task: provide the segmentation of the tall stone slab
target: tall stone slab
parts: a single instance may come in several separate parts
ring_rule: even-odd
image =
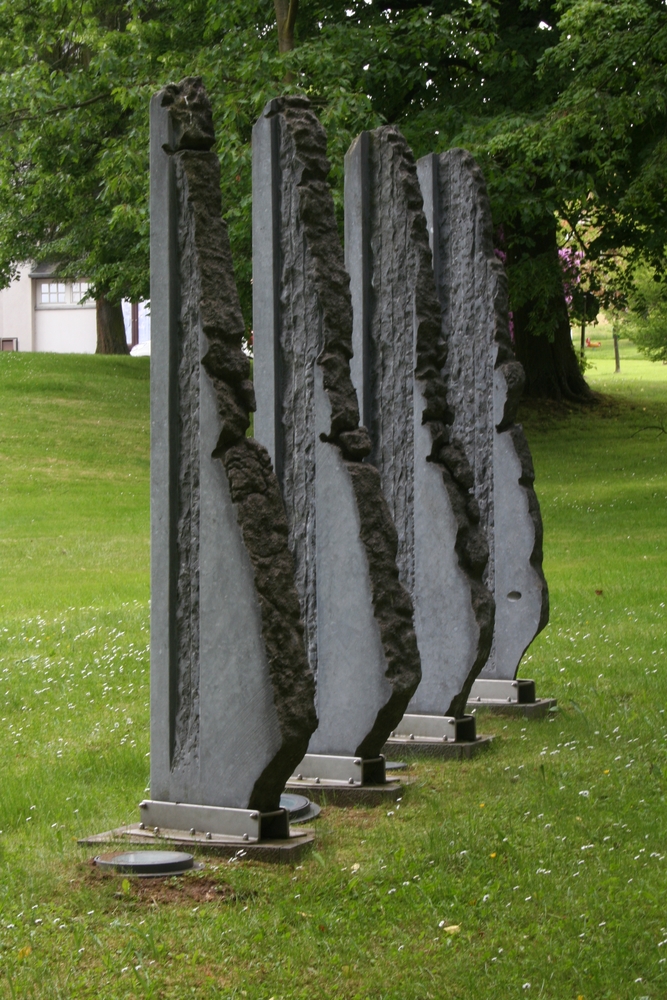
[[[246,435],[254,400],[249,361],[242,349],[244,327],[234,277],[227,230],[221,216],[220,175],[210,106],[200,80],[190,77],[155,96],[151,104],[151,294],[152,316],[151,398],[151,800],[143,804],[145,824],[172,827],[186,825],[225,834],[235,810],[254,810],[249,830],[245,815],[239,817],[246,839],[256,839],[258,815],[276,811],[286,781],[304,753],[316,724],[313,677],[308,663],[286,518],[277,478],[266,449]]]
[[[495,596],[496,614],[492,651],[480,677],[513,680],[524,652],[548,621],[548,589],[542,570],[542,523],[538,501],[533,488],[534,470],[524,431],[515,421],[524,381],[523,369],[513,353],[509,334],[507,284],[504,267],[494,253],[491,211],[482,172],[470,154],[459,148],[442,153],[421,158],[417,165],[432,249],[437,289],[442,311],[442,331],[448,352],[443,369],[450,406],[454,414],[452,433],[462,444],[474,475],[474,491],[490,553],[484,581]]]
[[[309,754],[376,758],[420,682],[420,668],[409,595],[400,583],[396,563],[397,539],[376,468],[364,460],[371,448],[367,432],[360,424],[357,397],[349,374],[352,349],[352,313],[349,289],[327,176],[326,135],[306,99],[293,97],[271,100],[253,129],[253,231],[254,371],[258,406],[254,431],[274,459],[284,498],[311,668],[316,676],[316,699],[319,727],[310,741]]]
[[[463,717],[470,687],[489,656],[493,627],[493,600],[483,581],[489,553],[472,491],[473,474],[463,448],[453,432],[455,416],[442,374],[447,358],[416,165],[406,141],[395,127],[385,127],[359,135],[347,153],[345,168],[345,246],[354,310],[352,377],[363,406],[362,421],[369,428],[372,444],[369,460],[379,468],[384,494],[399,534],[398,562],[401,580],[412,595],[423,679],[408,708],[411,714]]]

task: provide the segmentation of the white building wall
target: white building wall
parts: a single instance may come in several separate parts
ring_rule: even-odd
[[[0,338],[17,338],[19,351],[34,351],[33,330],[33,298],[32,281],[29,276],[30,270],[30,265],[24,265],[21,269],[19,279],[15,281],[7,288],[0,291]]]
[[[62,307],[37,307],[34,312],[35,335],[34,340],[34,350],[42,352],[69,353],[81,353],[86,354],[95,353],[97,340],[95,302],[90,304],[78,305],[70,308]]]
[[[46,276],[31,278],[31,264],[21,267],[18,279],[5,289],[0,290],[0,339],[18,339],[18,350],[24,352],[34,351],[64,353],[95,353],[97,338],[95,301],[74,305],[71,283],[66,283],[66,302],[42,304],[40,290],[42,281],[57,280]],[[139,303],[139,343],[150,341],[150,312],[146,303]],[[128,344],[132,343],[131,305],[123,301],[123,310]]]

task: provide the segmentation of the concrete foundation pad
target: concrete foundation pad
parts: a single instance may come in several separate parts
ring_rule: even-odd
[[[428,757],[443,759],[471,759],[483,751],[489,749],[494,739],[492,735],[479,735],[474,741],[464,742],[447,741],[418,737],[413,739],[398,737],[388,740],[383,749],[383,753],[388,754],[398,752],[402,755]]]
[[[183,830],[161,830],[157,837],[151,830],[141,829],[140,824],[131,824],[78,840],[80,846],[95,846],[100,844],[119,843],[157,847],[163,845],[194,848],[198,851],[229,857],[238,856],[239,860],[256,860],[272,863],[286,864],[298,861],[312,847],[314,835],[311,829],[302,829],[290,832],[289,838],[263,841],[253,843],[239,844],[238,838],[228,838],[213,833],[209,840],[204,833],[192,835]]]
[[[373,785],[351,785],[340,782],[335,782],[323,780],[319,783],[306,779],[304,780],[292,780],[287,783],[286,791],[300,793],[312,800],[324,805],[346,806],[363,805],[381,805],[394,801],[401,795],[405,788],[405,783],[398,781],[389,781],[383,784]]]
[[[466,711],[478,713],[484,711],[497,715],[523,717],[533,719],[543,718],[549,714],[551,710],[557,708],[557,700],[549,698],[540,698],[531,703],[504,703],[482,702],[468,703]]]

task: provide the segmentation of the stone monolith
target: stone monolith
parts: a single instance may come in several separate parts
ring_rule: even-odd
[[[490,553],[484,581],[495,596],[496,610],[493,646],[480,677],[508,680],[515,677],[523,653],[548,620],[548,589],[542,570],[542,524],[538,501],[533,488],[534,472],[529,448],[521,426],[514,422],[524,383],[524,373],[512,350],[508,322],[507,281],[504,266],[494,252],[491,212],[483,175],[472,156],[463,149],[455,149],[420,159],[417,166],[433,254],[434,271],[442,313],[442,333],[448,349],[443,369],[449,404],[454,415],[451,432],[462,445],[474,476],[474,491]]]
[[[309,754],[377,758],[389,734],[400,719],[421,678],[409,595],[400,582],[396,563],[397,539],[376,467],[364,460],[371,448],[367,432],[360,424],[357,397],[349,374],[352,349],[352,313],[348,280],[336,225],[332,195],[327,181],[326,134],[305,98],[290,97],[271,100],[253,129],[253,238],[254,372],[258,406],[254,431],[274,459],[284,498],[311,668],[316,675],[316,699],[319,727],[310,741]]]
[[[483,580],[489,554],[473,491],[473,472],[455,432],[455,415],[443,376],[447,354],[415,161],[405,139],[395,127],[385,127],[359,135],[347,153],[345,169],[345,245],[354,312],[352,377],[362,404],[361,420],[369,428],[372,444],[369,460],[380,470],[383,491],[397,529],[399,577],[412,595],[423,679],[408,708],[411,714],[463,716],[470,686],[488,658],[493,630],[493,600]]]
[[[226,833],[224,816],[210,806],[268,813],[277,810],[285,782],[305,752],[316,723],[313,678],[308,663],[286,518],[278,482],[266,449],[246,435],[254,399],[249,360],[241,348],[244,331],[226,227],[221,216],[220,174],[209,102],[200,80],[191,77],[155,96],[151,105],[151,519],[152,562],[151,657],[151,801],[143,804],[145,823],[175,827],[181,814],[200,829]],[[201,814],[203,827],[193,820]]]

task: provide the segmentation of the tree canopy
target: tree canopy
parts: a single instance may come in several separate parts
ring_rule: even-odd
[[[298,90],[311,96],[328,132],[334,194],[341,205],[343,153],[357,132],[390,120],[403,129],[417,156],[461,144],[473,152],[487,176],[498,246],[506,255],[517,346],[534,392],[551,395],[587,395],[572,352],[558,249],[565,242],[620,288],[639,260],[662,272],[667,231],[664,193],[667,167],[667,12],[661,0],[437,0],[347,0],[346,8],[331,0],[301,0],[299,7],[282,0],[31,0],[0,0],[0,281],[8,282],[23,259],[58,260],[66,273],[86,274],[98,294],[136,299],[148,296],[148,101],[157,88],[186,75],[201,75],[213,100],[227,219],[246,319],[250,321],[250,139],[252,126],[266,100],[280,92]],[[283,16],[280,40],[275,15]]]
[[[623,336],[629,337],[636,345],[640,352],[644,354],[651,360],[667,363],[667,283],[648,266],[638,267],[633,287],[628,296],[627,308],[616,316],[615,329]]]

